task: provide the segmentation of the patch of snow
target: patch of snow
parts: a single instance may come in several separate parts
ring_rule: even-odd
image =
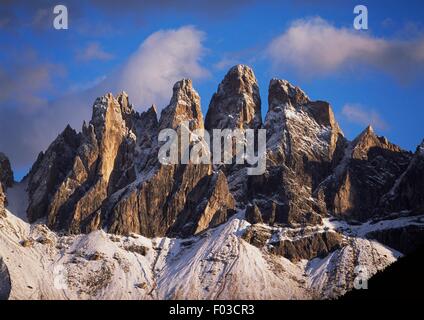
[[[368,221],[362,224],[358,225],[352,225],[345,221],[333,218],[324,218],[323,223],[324,227],[341,233],[349,236],[360,237],[366,237],[367,234],[374,231],[399,228],[410,225],[424,226],[424,215],[417,216],[401,217],[396,219],[392,219],[377,221]]]

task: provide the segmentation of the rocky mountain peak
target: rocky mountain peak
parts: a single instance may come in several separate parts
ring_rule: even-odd
[[[74,159],[81,141],[81,136],[68,125],[63,132],[59,134],[57,138],[52,143],[45,152],[40,153],[36,161],[32,167],[28,176],[28,182],[29,206],[27,210],[27,215],[30,222],[33,222],[42,217],[46,216],[52,198],[57,189],[63,181],[72,167]]]
[[[381,214],[388,214],[396,212],[406,211],[418,215],[424,212],[424,192],[415,192],[418,190],[424,190],[424,140],[417,148],[417,150],[411,159],[406,169],[399,177],[396,182],[392,187],[381,199],[379,204],[380,206],[379,210]]]
[[[329,103],[324,101],[316,101],[309,103],[307,110],[312,114],[317,123],[323,126],[331,128],[335,132],[339,133],[343,135],[342,131],[339,126],[335,118],[334,113]]]
[[[398,146],[391,143],[384,137],[378,136],[374,131],[372,127],[368,126],[347,146],[344,158],[335,170],[331,178],[326,180],[323,185],[327,185],[327,203],[329,210],[332,214],[360,221],[364,221],[378,214],[386,214],[379,208],[381,199],[387,198],[386,194],[391,190],[396,182],[406,170],[411,160],[411,154],[403,150]]]
[[[228,71],[223,80],[220,84],[218,88],[218,93],[224,93],[224,92],[237,94],[241,94],[246,93],[251,94],[255,93],[257,88],[253,85],[258,83],[252,69],[248,66],[239,64],[239,65],[234,66]]]
[[[375,148],[385,149],[390,151],[397,152],[402,152],[401,148],[389,142],[386,138],[381,136],[377,136],[370,124],[366,129],[361,132],[353,141],[352,158],[361,160],[368,159],[368,155],[369,151]]]
[[[147,111],[147,115],[148,114],[151,116],[155,116],[157,120],[157,109],[156,105],[153,104]]]
[[[173,94],[169,104],[166,108],[162,110],[160,121],[160,129],[171,128],[175,129],[184,121],[189,121],[191,130],[200,128],[204,128],[203,117],[201,110],[200,97],[193,87],[192,84],[192,80],[188,79],[183,79],[175,84],[173,88]]]
[[[303,90],[285,80],[277,79],[272,79],[270,82],[268,99],[269,101],[269,108],[265,122],[265,127],[267,130],[268,144],[270,149],[276,152],[270,156],[275,160],[280,157],[291,159],[298,153],[299,158],[306,154],[310,160],[315,159],[321,161],[325,159],[325,161],[333,162],[333,156],[337,149],[344,140],[343,134],[336,120],[330,104],[324,101],[311,101]]]
[[[121,108],[121,111],[125,118],[125,115],[130,115],[134,113],[135,112],[133,107],[131,103],[130,105],[128,94],[124,91],[121,91],[116,98]]]
[[[260,214],[264,222],[295,225],[300,224],[320,224],[323,207],[315,197],[315,191],[320,183],[329,175],[340,160],[344,151],[346,141],[335,119],[333,112],[329,103],[322,101],[311,101],[304,91],[285,80],[271,79],[269,89],[269,108],[265,122],[265,128],[267,132],[267,173],[260,177],[251,178],[250,190],[255,190],[255,194],[249,200],[256,196],[254,203],[258,208],[252,207],[246,211],[250,219],[257,220]]]
[[[207,130],[216,129],[251,128],[256,129],[262,126],[261,113],[261,101],[257,81],[252,69],[244,65],[236,65],[230,69],[218,87],[217,91],[212,97],[206,117],[205,125]]]
[[[278,79],[275,78],[270,81],[269,88],[268,103],[269,101],[269,109],[272,110],[277,107],[284,105],[289,104],[293,106],[299,106],[304,105],[310,102],[309,98],[302,89],[298,87],[293,85],[286,80]]]

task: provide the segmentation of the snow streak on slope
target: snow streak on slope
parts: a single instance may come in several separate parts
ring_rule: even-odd
[[[331,253],[323,259],[314,259],[307,263],[306,268],[306,272],[308,276],[308,285],[322,296],[329,298],[337,298],[353,288],[354,279],[359,275],[360,270],[370,277],[378,271],[383,269],[396,260],[401,254],[382,245],[376,241],[359,238],[349,238],[349,244],[341,249]]]

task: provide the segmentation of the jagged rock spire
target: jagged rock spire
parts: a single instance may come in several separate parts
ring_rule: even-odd
[[[357,159],[367,159],[369,150],[372,148],[379,148],[389,150],[395,152],[400,152],[402,151],[400,147],[393,144],[388,141],[386,137],[377,136],[373,129],[371,125],[369,125],[354,139],[352,143],[353,145],[352,158]]]
[[[206,117],[205,126],[207,130],[216,129],[253,128],[255,129],[261,127],[262,123],[261,116],[261,101],[257,81],[252,69],[244,65],[236,65],[230,69],[223,80],[220,84],[217,91],[212,97]]]
[[[299,223],[314,224],[319,222],[322,208],[314,198],[314,193],[320,181],[324,180],[331,173],[332,168],[337,164],[343,154],[346,141],[334,117],[333,111],[327,102],[310,100],[304,91],[285,80],[271,79],[269,87],[269,107],[264,126],[267,131],[267,174],[256,178],[251,178],[250,188],[256,198],[255,203],[263,216],[263,220],[270,223],[276,222],[281,223],[295,224]]]
[[[173,88],[173,94],[169,105],[162,111],[159,125],[160,129],[171,128],[175,129],[184,121],[190,121],[190,130],[204,128],[203,117],[201,110],[200,97],[193,87],[191,79],[183,79],[175,84]]]
[[[36,161],[32,167],[28,176],[28,180],[29,206],[27,212],[29,221],[33,222],[48,215],[52,199],[58,188],[62,184],[73,164],[80,142],[80,135],[75,132],[70,126],[67,126],[63,132],[57,137],[44,153],[40,153]]]
[[[298,87],[293,85],[286,80],[278,79],[274,78],[270,81],[269,88],[268,100],[269,106],[269,110],[273,110],[277,107],[281,107],[283,105],[290,104],[297,107],[306,104],[310,102],[309,98],[303,90]]]

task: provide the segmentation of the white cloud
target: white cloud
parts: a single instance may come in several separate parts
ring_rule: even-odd
[[[235,58],[225,57],[224,57],[221,59],[216,63],[215,63],[213,67],[218,70],[223,71],[221,70],[226,70],[235,65],[240,61]]]
[[[382,130],[387,130],[389,126],[375,110],[368,109],[361,105],[357,104],[345,104],[342,109],[342,116],[349,122],[361,125],[366,126],[370,125],[377,129]]]
[[[92,42],[87,45],[84,49],[77,53],[77,59],[81,61],[86,61],[84,62],[96,60],[101,61],[105,61],[109,60],[113,58],[112,54],[107,52],[103,49],[102,48],[100,44],[96,42]]]
[[[101,86],[110,91],[118,91],[125,90],[129,95],[132,102],[143,109],[147,108],[153,103],[158,104],[159,108],[165,106],[169,101],[174,83],[184,78],[199,79],[208,76],[209,72],[200,65],[200,60],[205,50],[202,44],[205,36],[204,33],[191,26],[187,26],[174,30],[162,30],[154,33],[147,38],[130,58],[121,70],[104,82]]]
[[[322,74],[326,74],[350,68],[354,71],[357,66],[374,67],[403,79],[417,74],[424,69],[424,37],[420,37],[410,40],[398,40],[373,37],[367,32],[357,31],[352,28],[337,28],[321,18],[317,17],[295,21],[284,33],[273,39],[267,48],[266,54],[272,61],[276,69],[283,69],[292,68],[304,75],[311,77]]]

